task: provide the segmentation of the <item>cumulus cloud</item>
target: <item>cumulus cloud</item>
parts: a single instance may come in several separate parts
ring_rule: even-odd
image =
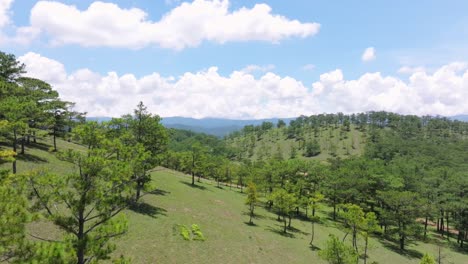
[[[71,44],[76,44],[84,46],[96,46],[138,48],[154,45],[164,48],[179,50],[200,45],[204,40],[219,43],[246,41],[263,41],[276,43],[283,39],[291,37],[299,37],[303,38],[317,34],[321,25],[317,23],[303,23],[297,20],[292,20],[280,15],[273,14],[270,6],[266,4],[256,4],[251,8],[243,7],[234,11],[229,10],[229,0],[195,0],[190,3],[184,2],[163,15],[159,21],[154,22],[148,19],[148,14],[139,8],[122,8],[115,4],[97,1],[92,3],[86,10],[80,10],[74,6],[52,1],[38,1],[31,11],[31,26],[49,35],[51,43],[56,45]]]
[[[221,75],[216,67],[195,73],[188,72],[176,78],[162,76],[156,73],[138,78],[131,74],[119,75],[112,71],[103,76],[88,69],[81,69],[70,74],[60,62],[30,52],[18,58],[25,63],[29,76],[42,79],[52,84],[59,92],[64,99],[76,102],[78,110],[87,111],[90,116],[117,116],[130,112],[139,101],[143,101],[151,111],[162,116],[170,116],[248,118],[288,117],[326,112],[342,112],[349,113],[376,110],[383,110],[409,114],[427,114],[452,115],[468,113],[466,101],[468,97],[468,66],[462,63],[454,63],[443,66],[432,73],[418,72],[411,75],[407,82],[391,76],[383,76],[379,73],[367,73],[354,80],[346,80],[342,71],[338,69],[321,75],[319,80],[308,87],[300,81],[288,76],[281,76],[268,71],[258,78],[245,71],[234,71],[226,76]]]
[[[28,44],[40,34],[39,29],[27,26],[28,27],[16,27],[11,21],[11,12],[10,10],[14,0],[0,0],[0,45],[17,44],[24,45]],[[5,34],[4,32],[6,28],[12,28],[15,33],[11,34]]]
[[[376,51],[374,47],[369,47],[367,48],[366,48],[361,57],[362,61],[367,62],[371,61],[376,59]]]
[[[13,0],[0,0],[0,28],[2,28],[9,24],[10,22],[10,9],[13,2]]]

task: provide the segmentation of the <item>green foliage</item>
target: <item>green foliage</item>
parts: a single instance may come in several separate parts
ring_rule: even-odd
[[[247,197],[245,202],[247,206],[248,204],[249,210],[249,214],[250,218],[249,223],[252,223],[252,218],[254,215],[254,211],[255,207],[258,202],[258,196],[256,186],[253,182],[249,182],[248,186],[247,187]]]
[[[309,157],[317,156],[317,155],[321,153],[321,148],[319,143],[317,140],[313,140],[306,143],[305,148],[304,156]]]
[[[189,228],[185,225],[178,225],[179,230],[179,234],[183,237],[184,240],[189,241],[204,241],[206,240],[200,228],[197,224],[192,224],[190,228]]]
[[[329,239],[327,240],[327,244],[324,249],[319,251],[319,256],[325,260],[332,264],[353,264],[357,263],[358,257],[353,248],[346,245],[342,242],[334,235],[329,235]]]
[[[21,74],[25,73],[25,65],[17,60],[16,59],[15,55],[2,52],[0,52],[0,79],[1,81],[12,82],[16,81],[21,75]]]
[[[420,264],[436,264],[436,262],[434,258],[428,254],[426,252],[422,258],[420,262]]]
[[[0,262],[2,259],[6,260],[10,259],[15,260],[21,257],[21,251],[25,244],[25,227],[30,218],[27,201],[25,195],[25,191],[24,180],[19,176],[14,176],[4,172],[0,172]]]
[[[179,226],[180,230],[180,235],[184,238],[182,239],[189,241],[187,240],[191,240],[191,233],[188,227],[187,229],[187,226],[183,225],[182,225]]]
[[[205,238],[198,225],[194,224],[191,225],[192,236],[192,240],[205,241]]]
[[[39,171],[31,174],[29,181],[37,203],[36,207],[42,209],[43,215],[66,233],[67,237],[63,242],[69,244],[75,253],[78,264],[85,263],[93,259],[97,260],[108,259],[109,254],[116,249],[110,242],[111,238],[122,235],[127,231],[128,226],[124,215],[119,213],[126,208],[130,199],[131,175],[129,167],[126,162],[112,158],[108,149],[93,147],[85,154],[70,150],[60,154],[60,158],[74,164],[78,170],[68,174],[58,176],[47,172]],[[64,208],[58,209],[55,205],[60,204]]]

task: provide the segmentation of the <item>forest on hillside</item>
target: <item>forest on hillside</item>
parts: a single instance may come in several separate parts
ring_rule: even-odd
[[[73,102],[64,101],[53,87],[44,81],[27,77],[23,66],[12,54],[0,53],[0,161],[2,165],[0,175],[0,262],[23,263],[95,263],[112,259],[113,263],[130,263],[131,257],[113,255],[115,238],[125,236],[132,223],[126,219],[124,212],[130,208],[140,208],[142,197],[156,191],[151,173],[162,166],[189,175],[192,186],[203,188],[201,181],[212,181],[220,188],[240,190],[245,207],[247,226],[253,226],[260,216],[256,213],[260,207],[275,214],[282,228],[275,230],[283,236],[293,233],[297,221],[307,221],[311,225],[310,242],[302,246],[315,248],[314,231],[329,217],[344,234],[343,238],[331,233],[326,245],[313,252],[329,263],[366,263],[370,257],[378,260],[379,256],[369,256],[369,239],[378,238],[395,246],[400,254],[409,254],[408,245],[416,241],[436,243],[468,257],[468,123],[441,117],[404,115],[382,111],[352,114],[323,114],[299,117],[288,124],[280,120],[276,123],[266,122],[256,126],[250,125],[221,139],[214,136],[176,129],[163,128],[159,115],[149,112],[141,101],[132,112],[106,122],[86,121],[86,113],[75,112]],[[65,164],[63,173],[55,172],[50,168],[18,170],[17,161],[36,163],[39,158],[29,153],[30,149],[44,149],[57,159],[57,164]],[[54,226],[61,231],[59,239],[49,239],[30,235],[30,225],[42,221]],[[424,263],[443,263],[437,252],[419,252]],[[196,225],[183,233],[192,239],[204,237]],[[61,148],[59,141],[70,146]],[[44,140],[52,142],[49,147]]]

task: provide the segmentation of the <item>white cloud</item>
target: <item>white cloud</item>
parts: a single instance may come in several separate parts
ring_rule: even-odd
[[[40,31],[36,28],[30,27],[17,27],[12,23],[11,18],[11,12],[10,10],[14,1],[15,0],[0,0],[0,45],[11,45],[11,44],[15,45],[17,44],[24,45],[28,44],[39,35]],[[12,28],[14,33],[10,35],[4,32],[6,28]]]
[[[51,43],[56,45],[73,44],[89,46],[123,47],[136,49],[152,45],[177,50],[200,45],[204,40],[219,43],[246,41],[263,41],[276,43],[283,39],[291,37],[300,37],[304,38],[318,33],[320,25],[316,23],[304,23],[271,13],[271,7],[266,4],[257,4],[250,8],[244,7],[234,11],[229,11],[229,0],[195,0],[191,3],[182,3],[167,13],[157,22],[149,21],[147,13],[137,8],[126,9],[112,3],[94,2],[85,10],[80,10],[74,6],[52,1],[38,1],[31,11],[31,26],[49,34]]]
[[[2,28],[9,24],[10,22],[10,9],[13,2],[13,0],[0,0],[0,28]]]
[[[275,69],[275,65],[271,64],[267,64],[269,65],[262,65],[264,66],[258,65],[249,65],[239,71],[246,73],[262,72],[266,72],[271,71]]]
[[[361,57],[362,61],[366,62],[371,61],[376,59],[376,51],[374,47],[369,47],[367,48],[366,48]]]
[[[426,69],[423,67],[418,67],[402,66],[398,71],[398,73],[403,74],[413,74],[419,72],[426,72]]]
[[[311,64],[307,64],[305,65],[301,68],[305,71],[313,71],[316,67],[315,65]]]
[[[76,102],[78,110],[87,111],[90,116],[118,116],[130,112],[139,101],[143,101],[151,111],[162,116],[171,116],[249,118],[287,117],[326,112],[343,112],[348,113],[375,110],[383,110],[409,114],[455,115],[468,113],[468,105],[465,100],[468,96],[468,65],[461,63],[453,63],[441,67],[430,74],[423,72],[417,72],[411,75],[408,81],[389,76],[383,76],[379,73],[367,73],[355,80],[346,80],[342,71],[338,69],[321,75],[319,80],[310,87],[305,86],[302,82],[290,77],[268,72],[257,78],[251,74],[243,71],[235,71],[227,76],[220,75],[216,66],[196,73],[187,72],[177,78],[161,76],[158,72],[137,79],[133,74],[119,75],[112,71],[103,76],[88,69],[82,69],[68,74],[62,63],[31,52],[18,59],[25,63],[29,76],[39,78],[51,83],[59,92],[64,99]]]

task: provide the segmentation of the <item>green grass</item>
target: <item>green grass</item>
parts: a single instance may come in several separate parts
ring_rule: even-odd
[[[51,137],[37,140],[37,143],[33,143],[25,146],[25,155],[17,154],[17,172],[18,174],[27,172],[31,170],[43,168],[58,174],[69,173],[72,168],[72,164],[58,159],[51,151],[53,143]],[[57,141],[57,147],[59,151],[69,149],[81,151],[86,151],[85,147],[59,139]],[[0,164],[0,169],[11,169],[11,163]],[[12,149],[8,146],[4,145],[0,145],[0,149]],[[17,152],[20,152],[20,147],[18,144]]]
[[[309,246],[311,226],[309,222],[296,219],[292,221],[293,230],[288,231],[288,235],[282,234],[282,223],[276,221],[276,215],[258,206],[256,210],[257,218],[254,219],[255,226],[248,225],[247,208],[244,204],[245,196],[235,189],[229,191],[229,187],[217,188],[215,183],[208,181],[197,183],[197,187],[190,187],[190,177],[174,171],[164,170],[153,174],[153,178],[158,188],[158,193],[146,195],[143,199],[144,204],[140,212],[127,211],[130,226],[128,234],[117,241],[118,247],[116,255],[123,254],[132,258],[135,263],[326,263],[318,257],[318,250],[312,250]],[[425,252],[436,255],[437,245],[419,242],[411,245],[403,254],[396,249],[398,244],[385,241],[381,243],[378,239],[371,238],[370,263],[375,260],[379,263],[419,263],[419,259]],[[324,247],[329,234],[335,234],[342,238],[345,234],[337,228],[337,223],[330,220],[327,212],[330,207],[321,212],[323,223],[316,225],[314,244],[319,248]],[[189,225],[198,224],[206,238],[205,242],[185,241],[179,233],[173,231],[173,227],[180,224]],[[442,249],[446,263],[466,263],[468,256],[445,247]]]
[[[246,214],[247,208],[244,204],[245,195],[235,188],[231,190],[227,187],[217,188],[214,182],[204,180],[195,187],[190,186],[191,177],[180,173],[160,168],[153,173],[153,184],[157,187],[157,191],[144,195],[141,206],[125,212],[129,222],[129,229],[126,235],[115,240],[118,250],[113,254],[116,258],[122,254],[132,259],[134,263],[306,263],[326,263],[318,257],[318,250],[309,248],[311,224],[307,221],[293,219],[292,223],[293,229],[286,235],[282,234],[282,223],[276,221],[276,215],[261,207],[257,207],[253,226],[246,224],[249,218]],[[396,243],[371,238],[370,262],[375,261],[382,263],[419,263],[419,258],[425,253],[436,255],[438,250],[436,244],[419,242],[409,245],[405,252],[400,252]],[[68,164],[56,159],[45,147],[27,149],[27,153],[34,155],[35,159],[18,161],[18,171],[25,171],[32,168],[45,167],[58,173],[68,172],[73,168]],[[314,245],[323,249],[329,234],[335,234],[342,238],[345,234],[337,228],[341,225],[329,219],[330,208],[326,207],[320,211],[322,222],[316,226]],[[47,238],[58,238],[61,234],[53,225],[44,221],[40,221],[29,225],[29,232]],[[177,229],[178,224],[189,226],[198,224],[207,241],[185,241]],[[454,251],[446,241],[442,239],[444,263],[467,263],[468,254]],[[59,148],[83,149],[80,146],[60,141]],[[432,240],[436,240],[436,233],[431,233]],[[49,142],[45,141],[43,145],[48,146]],[[1,167],[9,167],[8,163]],[[361,239],[358,244],[363,244]]]

